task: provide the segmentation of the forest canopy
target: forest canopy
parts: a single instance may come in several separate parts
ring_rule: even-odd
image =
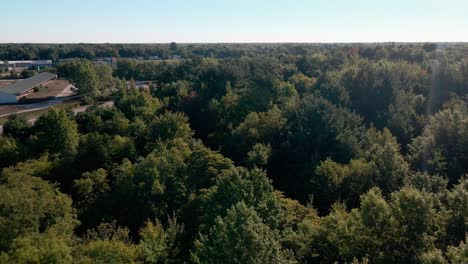
[[[75,114],[70,109],[52,108],[31,124],[22,116],[10,116],[0,136],[0,263],[468,263],[468,45],[443,43],[321,44],[174,44],[0,44],[0,60],[74,58],[55,65],[59,76],[74,83],[82,96],[91,102],[110,99],[114,105],[103,107],[96,103],[84,112]],[[119,57],[114,67],[93,64],[95,57]],[[144,60],[156,55],[163,59],[171,55],[181,55],[181,60]],[[151,81],[149,89],[138,89],[134,81]]]

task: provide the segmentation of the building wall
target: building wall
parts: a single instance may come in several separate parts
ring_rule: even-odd
[[[17,103],[18,99],[17,99],[16,95],[14,95],[3,93],[0,92],[0,104],[6,104]]]

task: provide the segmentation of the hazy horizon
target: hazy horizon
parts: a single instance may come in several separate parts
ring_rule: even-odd
[[[468,8],[468,2],[460,0],[432,1],[412,0],[378,1],[365,0],[349,1],[339,0],[325,1],[281,0],[277,1],[255,0],[222,1],[208,0],[201,0],[189,2],[179,0],[169,1],[135,0],[131,2],[110,0],[94,1],[87,0],[77,1],[46,0],[40,2],[29,0],[11,1],[2,4],[3,9],[9,11],[3,15],[4,21],[12,21],[10,26],[0,28],[0,43],[55,43],[59,44],[72,43],[143,43],[147,44],[176,42],[181,43],[353,43],[420,42],[468,42],[468,17],[465,13]]]
[[[423,44],[427,43],[444,44],[463,44],[468,43],[468,41],[385,41],[363,42],[351,42],[353,41],[345,42],[178,42],[172,41],[170,42],[0,42],[0,44],[19,44],[50,45],[65,45],[70,44],[75,45],[79,44],[90,45],[98,45],[107,44],[116,45],[120,44],[125,45],[129,44],[156,45],[169,44],[173,42],[182,45],[211,44],[305,44],[315,45],[328,44],[397,44],[401,43],[404,44]]]

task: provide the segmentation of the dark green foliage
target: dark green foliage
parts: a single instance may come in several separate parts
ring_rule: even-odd
[[[286,151],[281,157],[287,164],[282,172],[289,176],[277,175],[280,177],[279,182],[287,193],[297,194],[293,196],[305,202],[311,191],[315,196],[319,190],[310,188],[321,188],[311,183],[310,178],[320,161],[330,157],[338,161],[347,161],[358,153],[360,145],[360,140],[364,129],[361,124],[361,117],[352,113],[345,109],[337,107],[321,97],[317,96],[305,97],[291,119],[288,127],[286,144]],[[316,198],[321,199],[320,194]]]
[[[16,115],[12,115],[8,117],[8,121],[3,125],[3,134],[7,136],[11,137],[17,140],[24,141],[28,138],[31,132],[31,126],[25,118]]]

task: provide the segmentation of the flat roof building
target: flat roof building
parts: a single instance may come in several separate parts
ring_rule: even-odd
[[[52,61],[50,60],[23,60],[19,61],[0,61],[0,68],[5,68],[9,70],[15,69],[17,68],[21,68],[38,69],[52,66]]]
[[[29,78],[21,80],[13,84],[11,84],[1,89],[0,90],[0,104],[16,103],[23,97],[29,94],[34,88],[39,86],[46,82],[57,78],[56,74],[45,72],[42,73],[38,74]]]

